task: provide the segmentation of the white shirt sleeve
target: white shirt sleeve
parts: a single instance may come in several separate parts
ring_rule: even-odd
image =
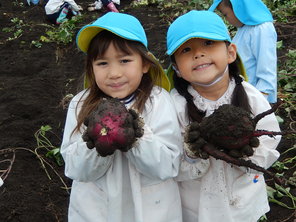
[[[100,157],[97,152],[95,148],[91,149],[87,148],[86,143],[82,138],[82,133],[85,130],[81,128],[82,132],[77,132],[72,133],[75,128],[77,124],[77,118],[76,107],[78,103],[79,98],[83,95],[84,91],[74,97],[70,103],[67,114],[62,144],[61,147],[61,153],[64,159],[65,163],[65,175],[71,179],[83,182],[87,182],[94,181],[103,176],[108,169],[111,165],[113,161],[113,155],[105,157]]]
[[[175,110],[168,92],[164,90],[159,91],[154,89],[151,99],[151,103],[147,101],[144,113],[141,115],[144,120],[145,125],[144,128],[144,135],[140,138],[138,140],[134,148],[130,149],[126,154],[127,157],[133,164],[139,172],[148,177],[157,178],[164,180],[165,179],[177,176],[179,167],[181,151],[180,151],[182,142],[180,130]]]
[[[252,162],[266,169],[270,167],[278,158],[280,155],[276,149],[281,139],[281,136],[274,136],[270,137],[270,136],[265,135],[259,137],[260,144],[255,150],[254,154],[249,158]],[[243,84],[248,95],[250,105],[252,109],[253,115],[255,116],[270,109],[271,108],[268,102],[261,93],[257,90],[251,85],[245,82]],[[273,113],[266,116],[259,121],[256,126],[256,130],[263,130],[279,132],[281,131],[277,120],[274,113]]]

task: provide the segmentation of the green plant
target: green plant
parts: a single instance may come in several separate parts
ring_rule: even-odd
[[[267,218],[266,215],[264,215],[260,217],[258,221],[259,222],[267,222]]]
[[[295,171],[292,176],[287,179],[285,184],[286,188],[277,184],[276,183],[274,188],[268,186],[267,188],[269,200],[269,202],[272,202],[289,209],[296,209],[296,198],[290,191],[289,185],[296,186],[296,171]],[[277,172],[281,172],[282,173],[277,173],[278,176],[283,177],[285,173],[286,170],[292,169],[296,167],[296,157],[292,155],[288,155],[289,157],[284,159],[280,161],[276,161],[272,166]],[[285,196],[285,197],[291,199],[291,206],[288,206],[288,205],[281,202],[280,199]],[[281,157],[288,153],[296,150],[296,145],[294,145],[294,146],[286,150],[285,152],[281,153]]]
[[[22,1],[20,2],[17,0],[16,0],[12,2],[13,5],[19,7],[24,7],[24,3]]]
[[[7,41],[11,41],[18,38],[22,36],[23,32],[23,27],[28,26],[23,22],[24,21],[16,17],[14,18],[12,18],[11,21],[13,24],[13,26],[11,27],[6,27],[2,28],[2,31],[8,33],[13,33],[13,36],[8,38]]]
[[[55,168],[45,157],[51,158],[60,166],[64,165],[63,159],[60,153],[60,148],[53,145],[48,138],[47,135],[50,132],[54,134],[51,130],[53,129],[48,125],[42,126],[35,132],[34,136],[38,146],[34,149],[26,148],[24,147],[8,148],[0,150],[0,156],[3,155],[5,159],[0,161],[0,175],[3,180],[5,180],[10,172],[13,164],[15,160],[15,151],[19,150],[22,151],[27,151],[33,154],[37,157],[41,164],[41,166],[44,170],[47,176],[50,180],[52,179],[48,170],[48,166],[52,171],[59,179],[63,185],[63,190],[64,188],[68,194],[70,188],[69,188],[59,173]],[[46,153],[44,158],[44,154],[40,154],[40,152],[45,149]],[[9,158],[9,154],[13,155]],[[7,163],[7,164],[3,166],[3,163]]]
[[[277,161],[271,166],[279,172],[284,172],[282,171],[286,170],[296,167],[296,156],[292,156],[294,157],[290,157],[285,159],[281,161]],[[292,150],[296,150],[296,145],[294,145],[294,146],[288,149],[284,152],[281,153],[282,156],[289,152],[294,151]]]
[[[208,0],[146,0],[142,1],[135,1],[130,5],[133,7],[139,7],[145,5],[153,4],[157,5],[157,8],[160,12],[160,16],[163,20],[168,22],[168,23],[172,22],[175,18],[189,11],[194,9],[199,10],[208,9],[210,5]]]
[[[41,48],[42,47],[42,43],[40,41],[36,41],[32,40],[31,44],[35,46],[37,48]]]
[[[71,19],[66,21],[59,25],[58,27],[54,26],[53,26],[45,32],[47,36],[42,36],[40,37],[40,41],[47,42],[56,42],[56,43],[65,45],[72,42],[74,38],[75,33],[76,25],[81,19],[81,16],[75,16]]]
[[[263,0],[264,2],[270,10],[272,14],[275,18],[277,21],[282,22],[288,23],[289,21],[290,16],[291,18],[296,15],[296,0]]]
[[[43,148],[46,149],[47,153],[46,152],[46,157],[49,157],[55,160],[56,163],[60,166],[62,166],[64,163],[63,159],[60,153],[60,148],[53,145],[47,137],[46,133],[51,132],[52,128],[48,125],[44,126],[40,126],[42,127],[38,130],[36,132],[34,135],[35,138],[37,143],[37,149]]]
[[[280,97],[285,100],[286,105],[286,110],[289,114],[292,110],[296,110],[296,103],[295,105],[296,97],[296,50],[294,49],[292,50],[288,50],[288,51],[285,56],[285,62],[281,63],[279,63],[278,82],[279,94]]]
[[[269,202],[277,204],[285,208],[290,209],[296,209],[296,197],[291,194],[290,191],[290,187],[285,188],[277,184],[275,184],[275,188],[273,188],[269,186],[267,186],[267,191]],[[281,197],[282,199],[284,197],[289,198],[291,201],[291,205],[288,205],[280,201]]]

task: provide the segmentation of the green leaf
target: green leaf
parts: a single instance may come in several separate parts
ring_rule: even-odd
[[[283,120],[280,116],[276,115],[276,118],[279,124],[285,123],[284,122],[284,118]]]
[[[41,126],[41,130],[45,132],[50,131],[52,129],[51,126],[47,125],[43,126]]]

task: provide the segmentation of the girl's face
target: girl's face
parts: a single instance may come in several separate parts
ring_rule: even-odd
[[[194,83],[205,84],[209,84],[216,80],[226,70],[227,75],[223,75],[229,78],[228,70],[225,68],[236,59],[236,47],[233,43],[227,46],[225,42],[221,41],[217,41],[209,40],[205,39],[193,38],[182,44],[174,54],[175,59],[177,68],[179,71],[182,78],[191,83],[194,88]]]
[[[231,8],[227,6],[223,3],[223,2],[219,4],[217,8],[223,15],[228,22],[232,25],[238,28],[239,27],[243,26],[243,22],[242,24],[239,19],[235,16],[234,12]]]
[[[92,65],[96,83],[99,88],[106,94],[112,97],[121,99],[126,97],[133,93],[137,89],[140,84],[142,77],[144,73],[148,72],[150,65],[148,64],[144,64],[142,58],[140,54],[136,52],[131,50],[132,53],[129,55],[120,51],[114,47],[114,43],[111,43],[103,56],[93,61]]]

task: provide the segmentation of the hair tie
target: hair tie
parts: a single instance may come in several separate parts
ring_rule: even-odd
[[[243,83],[243,78],[239,76],[234,76],[236,85],[241,85],[242,81]]]

